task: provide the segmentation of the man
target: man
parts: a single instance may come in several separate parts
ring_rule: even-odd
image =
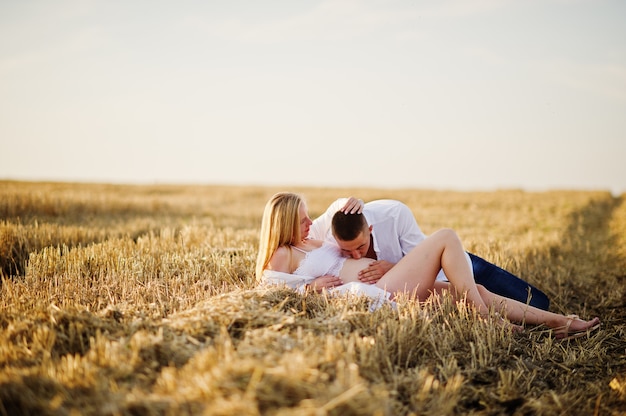
[[[373,284],[415,246],[427,238],[419,227],[411,211],[405,204],[395,200],[377,200],[364,204],[362,215],[366,220],[359,226],[349,219],[338,218],[337,224],[339,229],[333,231],[333,217],[339,212],[336,216],[353,217],[349,212],[357,212],[354,199],[341,198],[335,201],[324,214],[314,220],[309,234],[312,238],[324,240],[337,244],[345,255],[354,258],[366,257],[378,260],[360,272],[360,281]],[[476,283],[483,285],[491,292],[526,303],[541,309],[549,310],[549,299],[543,292],[509,272],[471,253],[467,253],[468,261],[472,266]],[[437,276],[437,280],[447,280],[442,269]]]

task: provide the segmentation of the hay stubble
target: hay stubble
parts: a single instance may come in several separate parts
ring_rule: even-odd
[[[626,406],[625,278],[626,274],[626,203],[604,192],[561,192],[529,193],[517,191],[470,193],[417,190],[336,189],[296,188],[307,197],[312,216],[318,215],[338,196],[354,195],[365,199],[392,198],[406,201],[427,234],[441,227],[456,228],[469,250],[508,269],[548,292],[553,311],[603,317],[603,329],[587,338],[565,343],[555,342],[541,326],[515,336],[475,318],[472,310],[451,303],[448,298],[422,304],[403,299],[396,309],[384,308],[371,314],[364,299],[340,300],[317,294],[298,294],[282,288],[257,289],[253,276],[258,227],[264,202],[279,188],[199,186],[137,186],[10,182],[0,182],[0,264],[3,276],[0,301],[0,414],[165,414],[272,414],[276,415],[353,414],[595,414],[621,414]]]

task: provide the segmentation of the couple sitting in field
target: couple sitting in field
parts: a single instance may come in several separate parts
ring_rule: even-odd
[[[583,336],[601,325],[598,317],[586,322],[575,315],[566,316],[548,311],[549,302],[545,294],[515,276],[480,258],[465,251],[456,233],[449,229],[440,230],[426,237],[419,228],[409,208],[398,201],[384,200],[365,204],[353,198],[336,201],[320,218],[313,221],[309,218],[306,204],[300,196],[294,193],[282,192],[275,195],[267,202],[262,221],[256,271],[256,278],[263,282],[285,284],[296,289],[334,290],[353,289],[373,298],[391,299],[402,293],[423,300],[447,290],[456,299],[465,299],[474,306],[480,315],[487,317],[491,308],[512,322],[548,325],[558,340]],[[522,327],[502,321],[498,323],[519,332]]]

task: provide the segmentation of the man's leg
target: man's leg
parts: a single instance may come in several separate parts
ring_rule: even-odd
[[[550,302],[546,294],[518,277],[503,269],[473,254],[468,253],[472,262],[473,270],[476,283],[483,285],[488,290],[499,295],[519,301],[527,304],[530,290],[530,305],[548,311]]]

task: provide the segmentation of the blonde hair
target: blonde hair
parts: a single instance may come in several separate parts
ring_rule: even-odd
[[[262,220],[259,243],[259,250],[256,263],[256,275],[257,281],[261,281],[263,272],[267,267],[272,256],[279,247],[291,245],[294,241],[301,241],[301,236],[299,210],[301,205],[304,201],[300,195],[288,192],[280,192],[273,195],[266,204]]]

